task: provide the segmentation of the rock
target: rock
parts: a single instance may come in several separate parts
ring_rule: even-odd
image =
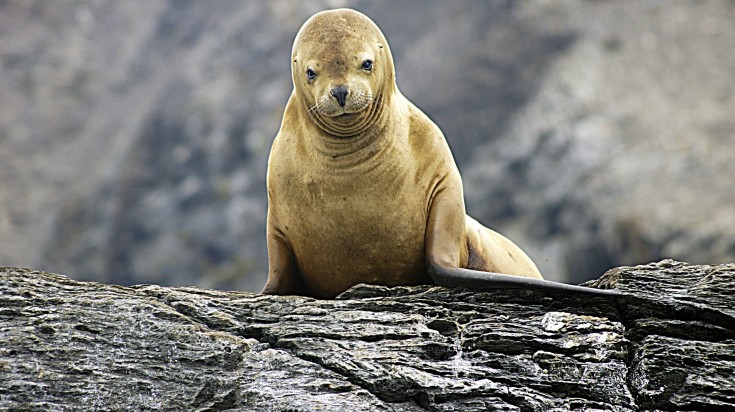
[[[735,53],[735,2],[728,0],[662,2],[524,1],[465,0],[461,3],[432,1],[296,0],[193,2],[176,1],[0,0],[0,263],[50,269],[82,279],[121,284],[149,283],[256,291],[265,283],[267,264],[265,241],[265,163],[292,87],[289,59],[292,41],[300,25],[315,11],[336,6],[357,7],[379,23],[392,45],[400,89],[444,130],[464,178],[468,213],[522,245],[549,279],[591,279],[612,267],[672,258],[692,262],[727,263],[735,260],[735,186],[732,141],[735,131]]]
[[[389,288],[359,284],[334,300],[256,295],[252,293],[143,285],[128,287],[74,281],[64,276],[17,268],[0,268],[0,410],[73,410],[82,405],[91,410],[294,410],[305,411],[536,410],[725,410],[735,407],[735,305],[735,265],[701,266],[664,261],[643,266],[615,268],[591,285],[617,288],[624,293],[618,299],[522,290],[483,292],[430,286]]]

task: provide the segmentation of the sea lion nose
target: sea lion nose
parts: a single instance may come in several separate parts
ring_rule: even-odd
[[[347,87],[343,85],[342,85],[332,88],[330,92],[332,96],[334,96],[337,100],[341,108],[345,106],[346,98],[348,91]]]

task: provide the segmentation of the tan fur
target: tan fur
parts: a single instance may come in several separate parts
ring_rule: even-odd
[[[466,268],[541,278],[536,266],[516,245],[465,215],[461,178],[443,134],[433,122],[401,94],[396,86],[393,62],[388,44],[378,27],[367,17],[353,10],[340,9],[317,14],[306,22],[297,35],[292,52],[293,91],[286,108],[281,128],[273,144],[269,160],[267,182],[269,205],[267,227],[269,277],[263,293],[308,295],[318,297],[333,297],[358,283],[389,285],[411,285],[432,283],[432,268]],[[332,92],[339,86],[346,86],[348,93],[342,107]],[[374,62],[371,71],[364,68],[366,59]],[[312,81],[308,78],[307,69],[317,74]]]

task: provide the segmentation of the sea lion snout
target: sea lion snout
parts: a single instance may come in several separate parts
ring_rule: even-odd
[[[336,99],[340,107],[344,107],[346,103],[346,98],[349,93],[348,88],[344,85],[340,85],[335,87],[330,90],[330,94]]]

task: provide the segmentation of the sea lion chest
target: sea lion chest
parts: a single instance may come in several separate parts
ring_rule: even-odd
[[[390,285],[427,283],[424,244],[431,180],[408,146],[396,135],[395,141],[369,146],[349,154],[338,156],[327,156],[292,140],[289,145],[278,143],[276,150],[286,152],[277,157],[279,161],[271,163],[269,171],[271,212],[288,241],[305,287],[312,292],[318,284],[319,293],[336,294],[358,283],[368,283]]]

